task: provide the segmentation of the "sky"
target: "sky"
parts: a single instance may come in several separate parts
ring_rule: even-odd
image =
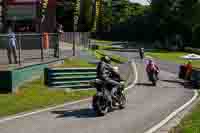
[[[139,3],[143,5],[148,5],[148,4],[147,0],[130,0],[130,1]]]

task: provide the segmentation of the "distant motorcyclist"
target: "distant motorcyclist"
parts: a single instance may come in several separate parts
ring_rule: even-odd
[[[121,85],[120,86],[120,82],[116,81],[114,78],[113,76],[112,78],[113,75],[121,77],[119,75],[114,69],[111,64],[111,59],[107,56],[103,56],[105,57],[102,57],[100,62],[98,63],[97,68],[97,78],[103,81],[105,81],[103,82],[107,85],[110,85],[114,87],[109,88],[105,88],[110,90],[108,91],[111,92],[111,96],[114,97],[114,93],[115,93],[117,89],[119,89]],[[113,100],[111,99],[110,99],[111,101]]]
[[[144,48],[139,48],[139,54],[141,59],[145,58],[144,57]]]
[[[149,59],[149,61],[146,67],[146,71],[147,73],[154,72],[155,72],[156,76],[157,80],[158,79],[158,75],[160,71],[159,67],[154,63],[152,59]]]

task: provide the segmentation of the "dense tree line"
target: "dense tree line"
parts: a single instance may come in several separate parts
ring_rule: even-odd
[[[194,47],[199,47],[200,49],[200,43],[199,45],[200,41],[200,2],[196,2],[192,7],[193,14],[192,19],[192,43]]]
[[[183,41],[187,45],[192,45],[197,48],[200,41],[199,37],[200,31],[200,3],[196,0],[150,0],[150,6],[144,6],[137,3],[132,3],[128,0],[84,0],[81,5],[79,18],[78,25],[78,31],[90,31],[95,32],[95,36],[104,39],[120,40],[141,41],[154,42],[158,39],[161,43],[165,43],[166,39],[173,40],[176,34],[180,35]],[[72,1],[73,6],[65,5],[59,9],[64,11],[63,15],[61,12],[62,16],[57,18],[64,24],[67,31],[72,30],[69,28],[73,27],[73,17],[74,6],[76,6],[76,0],[61,0],[65,3],[67,1]]]
[[[198,44],[200,41],[199,37],[200,29],[200,3],[196,0],[152,0],[149,6],[143,6],[139,4],[135,3],[128,3],[128,17],[124,17],[125,13],[120,11],[121,8],[127,8],[127,5],[125,6],[118,7],[118,10],[111,10],[118,13],[121,14],[122,19],[119,19],[118,16],[112,16],[114,20],[112,24],[110,33],[99,33],[100,37],[113,39],[137,41],[144,41],[153,42],[157,40],[164,44],[167,38],[170,42],[171,40],[170,45],[174,41],[177,34],[181,36],[181,38],[185,45],[196,47],[200,47]],[[123,19],[125,21],[119,21]]]

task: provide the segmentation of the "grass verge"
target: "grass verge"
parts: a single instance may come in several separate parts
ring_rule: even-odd
[[[63,90],[49,90],[44,84],[42,79],[37,79],[39,80],[33,80],[35,81],[25,83],[24,85],[20,87],[17,93],[9,94],[0,94],[0,106],[2,107],[0,110],[0,117],[10,115],[16,114],[22,112],[29,111],[55,105],[59,104],[63,104],[63,103],[81,99],[91,96],[96,92],[94,90],[90,90],[78,91],[67,92]]]
[[[55,105],[59,104],[63,104],[63,103],[82,99],[94,95],[95,91],[96,90],[89,90],[75,91],[67,92],[63,90],[49,90],[47,86],[44,85],[44,82],[42,78],[29,82],[28,82],[21,86],[16,93],[8,94],[0,94],[0,108],[1,106],[0,113],[0,117],[16,114],[22,112],[31,111],[33,110]],[[75,58],[71,59],[66,59],[62,65],[55,65],[51,67],[91,67],[95,66],[94,64],[90,64],[86,61]]]
[[[192,109],[191,113],[190,113],[185,117],[184,118],[178,126],[172,129],[169,133],[200,133],[200,102],[195,106],[196,107]]]
[[[113,54],[109,54],[101,50],[95,50],[94,52],[97,59],[99,59],[104,56],[107,55],[110,57],[111,57],[112,63],[123,63],[128,61],[128,59],[124,57],[122,57],[118,55]]]
[[[146,52],[145,56],[146,55],[148,55],[153,57],[156,58],[168,61],[175,62],[181,64],[185,63],[187,61],[185,60],[180,58],[181,56],[189,54],[190,53],[184,52],[177,52],[161,51],[154,51],[150,52]],[[200,68],[200,61],[192,61],[193,66],[197,68]]]
[[[63,64],[59,65],[55,65],[51,67],[57,67],[61,68],[66,67],[95,67],[95,64],[91,64],[87,62],[89,61],[79,59],[77,58],[69,58],[65,59]]]
[[[112,41],[104,40],[93,39],[93,41],[97,42],[98,43],[112,43]]]

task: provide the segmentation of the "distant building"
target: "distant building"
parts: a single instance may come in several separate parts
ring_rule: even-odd
[[[53,28],[51,27],[55,26],[56,21],[55,14],[56,13],[55,6],[55,1],[57,0],[3,0],[3,3],[5,12],[3,13],[4,15],[4,19],[3,24],[4,22],[4,27],[6,27],[11,24],[12,24],[12,26],[16,32],[45,32],[43,31],[49,32],[53,32]],[[44,11],[44,17],[42,17],[42,11]],[[45,6],[46,4],[46,8]]]

